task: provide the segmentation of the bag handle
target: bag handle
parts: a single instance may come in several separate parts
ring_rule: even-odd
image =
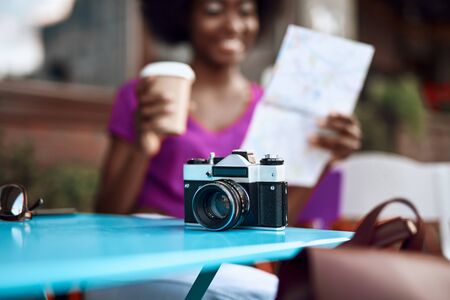
[[[393,198],[395,199],[388,200],[380,204],[365,216],[361,223],[356,230],[353,237],[349,242],[348,245],[357,246],[372,246],[374,236],[377,228],[377,221],[379,216],[385,207],[394,203],[400,203],[405,205],[412,210],[416,217],[416,221],[415,223],[417,231],[412,237],[404,241],[401,248],[405,250],[422,251],[424,243],[424,223],[415,206],[409,201],[403,198]]]

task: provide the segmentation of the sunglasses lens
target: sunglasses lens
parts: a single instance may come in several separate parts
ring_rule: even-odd
[[[0,186],[0,215],[9,216],[18,216],[24,211],[25,205],[25,197],[23,189],[18,186],[14,185],[6,185],[4,186]]]

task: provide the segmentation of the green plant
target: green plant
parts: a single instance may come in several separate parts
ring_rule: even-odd
[[[361,101],[357,108],[356,113],[361,122],[361,126],[364,133],[363,150],[372,150],[395,151],[395,146],[396,130],[400,127],[406,129],[413,137],[418,138],[423,134],[424,130],[426,114],[419,88],[418,81],[411,75],[402,75],[404,76],[391,77],[375,76],[368,80],[364,101]]]
[[[33,186],[33,191],[37,196],[42,194],[45,199],[45,207],[51,208],[64,207],[74,207],[81,211],[92,211],[92,203],[96,190],[98,174],[96,169],[90,167],[75,165],[63,165],[49,168],[46,169],[41,172],[41,176]]]
[[[13,147],[7,147],[3,141],[1,131],[0,134],[0,183],[17,182],[22,184],[25,186],[29,186],[33,184],[38,176],[34,160],[34,153],[33,146],[28,142],[24,142]]]
[[[44,197],[44,208],[50,208],[73,207],[80,211],[92,211],[92,205],[95,194],[98,178],[98,173],[97,169],[91,166],[66,164],[44,168],[36,165],[33,145],[28,142],[13,145],[6,147],[2,141],[2,136],[0,132],[0,184],[9,183],[20,183],[26,187],[31,201],[39,197]]]

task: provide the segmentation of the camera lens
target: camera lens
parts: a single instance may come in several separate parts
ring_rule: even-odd
[[[205,208],[210,216],[210,217],[214,218],[223,219],[228,215],[231,205],[230,206],[230,201],[227,196],[222,192],[216,192],[210,197],[206,200],[205,204]]]
[[[193,213],[195,218],[200,225],[212,230],[225,230],[236,226],[240,224],[245,214],[249,208],[249,199],[245,190],[238,184],[230,180],[219,180],[204,185],[197,190],[193,197],[192,204]]]

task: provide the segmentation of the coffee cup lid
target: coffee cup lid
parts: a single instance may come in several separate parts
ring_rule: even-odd
[[[185,63],[175,62],[157,62],[146,65],[143,69],[140,74],[141,77],[158,76],[170,76],[186,78],[186,79],[193,80],[195,79],[195,74],[191,67]]]

